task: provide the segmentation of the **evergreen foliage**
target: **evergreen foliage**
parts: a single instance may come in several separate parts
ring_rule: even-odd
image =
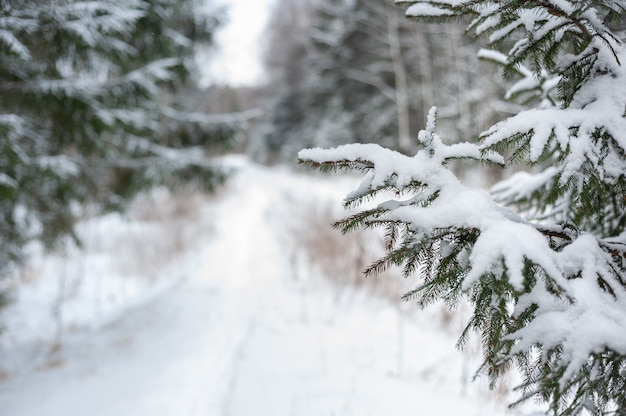
[[[228,128],[201,115],[181,113],[175,106],[177,89],[194,79],[193,61],[196,48],[200,43],[209,44],[218,23],[217,14],[200,13],[197,0],[115,0],[97,1],[16,0],[0,1],[0,190],[0,274],[23,259],[23,244],[37,237],[50,246],[72,231],[78,207],[93,204],[106,210],[121,208],[130,196],[149,185],[173,182],[178,177],[199,179],[207,187],[214,186],[223,174],[208,161],[203,146],[224,146],[228,141]],[[190,141],[190,131],[201,138]]]
[[[366,270],[370,275],[392,265],[402,265],[405,275],[418,274],[424,282],[404,297],[417,300],[421,306],[441,300],[453,308],[462,297],[473,303],[473,313],[459,341],[461,346],[471,330],[481,334],[485,362],[481,368],[495,384],[502,373],[515,365],[523,376],[519,402],[537,398],[548,404],[551,415],[626,415],[626,121],[626,80],[623,20],[626,15],[626,1],[518,1],[438,0],[434,1],[406,1],[408,17],[439,21],[470,15],[472,31],[487,37],[490,50],[481,51],[483,57],[503,65],[505,76],[522,76],[506,96],[536,106],[493,125],[480,135],[479,143],[444,144],[435,130],[436,114],[431,111],[426,128],[418,135],[422,148],[413,158],[379,147],[352,145],[325,150],[311,149],[300,152],[300,162],[325,170],[340,169],[365,171],[363,183],[345,201],[350,208],[376,197],[383,189],[394,192],[396,197],[348,217],[337,224],[344,232],[360,227],[383,226],[389,253]],[[521,172],[494,186],[491,197],[461,184],[447,168],[449,160],[466,157],[480,162],[500,164],[524,161],[533,167],[532,173]]]

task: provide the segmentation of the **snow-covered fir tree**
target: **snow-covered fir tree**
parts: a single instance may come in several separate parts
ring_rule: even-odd
[[[89,203],[107,209],[120,207],[135,192],[151,184],[167,182],[179,177],[201,178],[209,187],[223,175],[208,161],[204,147],[227,141],[223,122],[217,135],[210,133],[217,120],[180,111],[175,106],[177,89],[192,79],[194,54],[199,44],[209,44],[218,22],[217,13],[200,11],[206,5],[195,0],[113,0],[99,1],[15,0],[0,2],[0,233],[0,273],[22,259],[24,243],[36,237],[49,245],[71,232],[77,211],[75,207]]]
[[[495,384],[502,373],[515,365],[523,375],[519,402],[537,398],[548,404],[550,413],[557,415],[626,415],[626,51],[623,43],[626,1],[518,1],[437,0],[433,1],[404,1],[408,17],[437,21],[470,16],[470,29],[485,38],[488,46],[480,55],[504,66],[505,74],[519,78],[506,95],[511,99],[519,98],[533,106],[484,130],[478,141],[450,145],[437,133],[435,109],[431,111],[425,129],[417,135],[422,147],[413,158],[375,145],[348,145],[332,149],[307,149],[298,154],[302,162],[324,170],[351,169],[365,171],[363,183],[345,199],[349,208],[373,198],[394,196],[337,223],[343,231],[372,226],[384,227],[388,254],[365,271],[371,275],[391,265],[402,265],[405,275],[418,274],[423,282],[405,297],[423,305],[442,300],[453,308],[463,297],[471,301],[474,311],[460,339],[461,346],[471,330],[481,334],[484,357],[482,369]],[[526,161],[532,168],[494,186],[491,196],[462,184],[447,167],[448,161],[461,158],[505,166],[508,162]]]

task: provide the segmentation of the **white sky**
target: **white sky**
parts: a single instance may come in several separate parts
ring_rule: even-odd
[[[216,36],[216,44],[217,50],[213,49],[208,59],[201,59],[201,65],[207,70],[202,83],[206,84],[218,82],[234,85],[251,85],[257,83],[262,79],[263,73],[260,62],[261,46],[259,41],[268,17],[269,7],[272,0],[219,0],[214,3],[225,4],[229,10],[229,15],[227,23]]]

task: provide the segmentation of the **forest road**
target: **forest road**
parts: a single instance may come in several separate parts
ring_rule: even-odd
[[[61,347],[51,351],[45,365],[36,371],[18,375],[0,385],[0,414],[9,416],[97,416],[226,415],[236,358],[253,328],[259,303],[283,269],[279,244],[264,216],[277,195],[275,183],[262,169],[255,173],[247,169],[243,175],[235,174],[224,193],[217,201],[214,208],[216,235],[197,252],[202,257],[196,274],[174,284],[169,290],[146,303],[135,306],[104,327],[74,331],[66,334]]]

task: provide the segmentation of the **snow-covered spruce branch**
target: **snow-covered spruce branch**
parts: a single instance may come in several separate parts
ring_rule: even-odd
[[[0,86],[0,91],[6,93],[23,93],[27,92],[33,94],[63,94],[69,97],[82,98],[87,101],[94,101],[106,96],[111,89],[119,90],[129,94],[142,93],[149,96],[157,95],[159,91],[159,84],[175,79],[174,69],[183,64],[179,58],[172,57],[157,60],[135,69],[127,73],[111,77],[103,77],[88,73],[77,75],[72,78],[40,79],[15,82],[3,82]],[[105,66],[110,64],[103,62]]]
[[[519,66],[527,62],[532,64],[531,70],[539,77],[544,69],[562,76],[559,87],[562,98],[567,98],[574,94],[581,85],[592,76],[592,67],[599,54],[610,54],[617,63],[621,62],[619,50],[621,42],[606,22],[619,20],[626,9],[626,2],[618,0],[604,2],[592,1],[554,0],[531,1],[449,0],[396,0],[395,3],[408,5],[406,16],[416,19],[445,20],[460,16],[467,16],[473,19],[469,29],[478,35],[486,35],[491,49],[501,49],[503,41],[510,40],[514,41],[514,45],[506,54],[505,73],[514,74]]]
[[[516,74],[522,78],[513,84],[507,91],[504,96],[505,100],[510,101],[519,101],[523,103],[530,103],[533,99],[537,99],[542,107],[555,107],[559,105],[559,100],[553,96],[561,77],[549,73],[546,69],[541,70],[540,74],[536,74],[524,65],[519,65],[514,68]],[[508,56],[498,51],[486,49],[481,49],[478,53],[478,58],[485,61],[491,62],[499,66],[506,67],[508,64]]]
[[[626,234],[607,239],[565,228],[557,223],[532,223],[507,208],[500,206],[487,194],[463,185],[445,165],[449,159],[464,158],[501,163],[502,157],[469,142],[448,146],[442,143],[434,128],[434,113],[431,111],[427,128],[419,136],[424,148],[411,157],[371,144],[353,144],[331,149],[307,149],[298,153],[301,163],[324,170],[357,170],[365,172],[363,181],[345,200],[346,207],[355,207],[368,200],[379,201],[375,208],[363,210],[335,224],[345,232],[361,227],[382,227],[385,231],[387,254],[367,269],[366,273],[377,273],[392,265],[403,266],[405,275],[418,273],[424,282],[405,297],[418,300],[422,306],[441,299],[453,307],[461,297],[468,297],[474,305],[473,314],[460,340],[461,345],[469,331],[476,330],[482,335],[485,360],[483,368],[495,383],[499,374],[515,361],[524,374],[522,399],[536,397],[558,402],[554,409],[565,408],[564,414],[577,414],[577,408],[604,401],[610,407],[626,405],[626,399],[605,392],[623,391],[626,374],[626,256]],[[380,201],[383,191],[395,192],[395,197]]]
[[[149,7],[148,3],[142,0],[115,0],[101,1],[95,0],[93,1],[79,1],[64,5],[45,3],[14,12],[14,17],[27,20],[35,21],[44,16],[54,16],[54,19],[49,19],[47,24],[32,25],[28,26],[33,29],[37,27],[44,30],[53,28],[71,30],[88,44],[105,33],[128,33],[137,20],[145,15],[145,10]]]
[[[30,59],[30,51],[14,36],[17,32],[22,36],[29,36],[62,31],[74,36],[89,47],[101,46],[106,43],[114,50],[130,52],[129,46],[125,42],[117,41],[114,35],[129,35],[134,24],[145,14],[148,4],[141,0],[110,1],[93,1],[75,2],[65,5],[53,4],[45,2],[41,4],[32,4],[27,7],[12,10],[10,6],[5,6],[0,15],[0,41],[6,45],[22,59]]]
[[[557,164],[536,174],[518,173],[508,180],[499,184],[494,190],[500,201],[535,211],[527,213],[537,219],[566,224],[575,224],[578,228],[604,236],[616,236],[622,233],[626,219],[623,196],[626,191],[626,123],[622,113],[626,107],[626,69],[613,58],[612,53],[599,52],[592,67],[594,77],[583,84],[572,97],[568,107],[536,109],[524,111],[493,126],[482,134],[482,149],[510,149],[513,158],[519,156],[533,164],[542,163],[548,160],[557,160]],[[625,48],[621,47],[617,51],[621,57],[626,56]]]

